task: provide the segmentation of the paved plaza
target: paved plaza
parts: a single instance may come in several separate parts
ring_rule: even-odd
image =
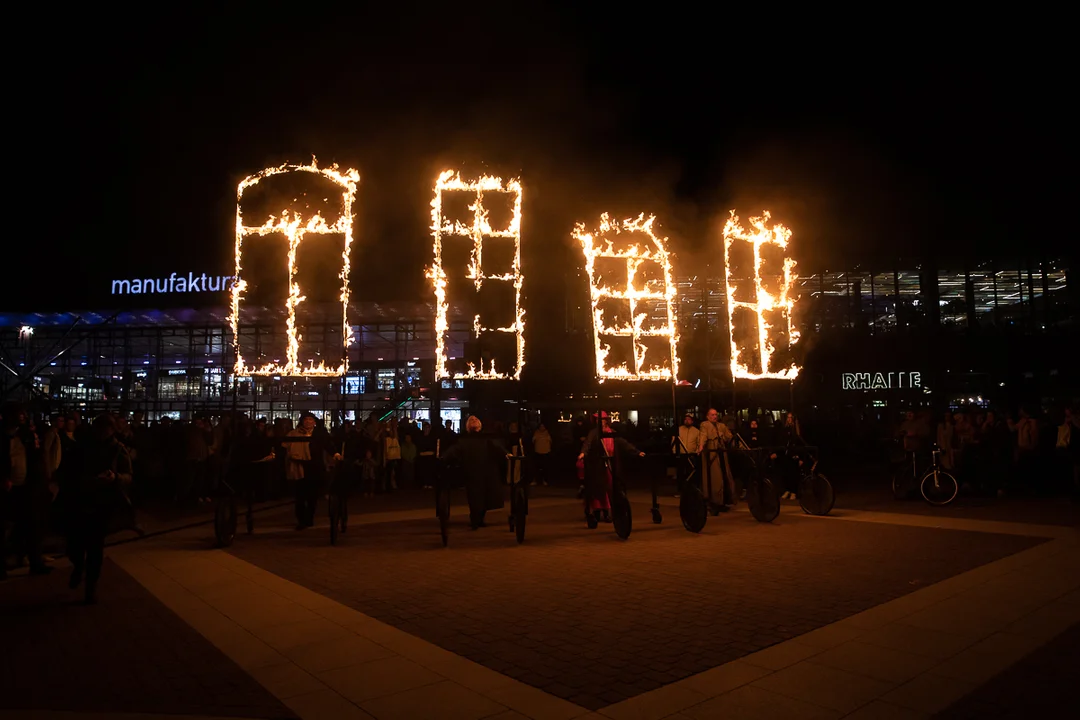
[[[588,531],[570,493],[549,490],[532,502],[526,544],[517,546],[500,511],[480,531],[469,531],[462,508],[455,508],[449,548],[442,547],[428,497],[381,498],[358,506],[341,544],[330,547],[326,523],[301,533],[292,530],[290,509],[269,507],[258,514],[255,535],[240,535],[229,550],[211,550],[210,529],[185,520],[176,531],[111,547],[97,607],[83,607],[66,587],[67,563],[47,578],[14,577],[0,586],[1,627],[7,656],[18,660],[0,682],[0,716],[36,718],[438,718],[629,719],[1011,717],[1019,708],[1030,716],[1053,710],[1080,678],[1080,544],[1075,505],[1019,500],[968,503],[930,512],[922,505],[853,494],[826,518],[808,517],[790,503],[773,524],[757,524],[744,509],[715,518],[695,537],[680,526],[675,499],[664,499],[664,523],[651,524],[645,495],[634,492],[635,530],[628,542],[618,541],[609,524]]]

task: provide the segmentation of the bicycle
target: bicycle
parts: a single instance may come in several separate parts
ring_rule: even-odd
[[[510,510],[508,516],[509,531],[514,532],[518,544],[522,544],[525,539],[526,518],[528,513],[528,494],[527,490],[528,484],[524,477],[523,473],[515,473],[514,462],[522,463],[525,455],[519,454],[508,455],[508,474],[510,482]],[[515,451],[520,449],[515,447]]]
[[[332,545],[336,545],[340,535],[346,532],[348,519],[348,503],[351,492],[352,482],[345,465],[339,456],[327,498],[328,502],[328,511],[330,523],[330,540]]]
[[[764,470],[764,463],[759,461],[764,451],[760,448],[751,448],[739,434],[735,432],[732,442],[732,449],[741,453],[750,463],[750,472],[751,478],[750,485],[746,489],[746,499],[751,513],[757,522],[770,523],[778,517],[781,508],[779,491]]]
[[[892,480],[892,489],[895,499],[909,499],[917,490],[925,502],[934,506],[941,507],[951,504],[959,494],[959,483],[952,474],[941,467],[941,450],[935,442],[931,452],[931,466],[920,475],[918,471],[917,456],[913,450],[908,453],[911,461],[909,475],[907,466],[902,470],[895,471]]]
[[[448,547],[449,533],[450,503],[451,478],[456,468],[439,458],[435,470],[435,515],[439,522],[440,532],[443,547]]]
[[[819,461],[817,448],[810,446],[802,446],[797,449],[805,452],[812,458],[812,463],[808,471],[801,476],[798,485],[797,495],[801,508],[805,514],[824,516],[829,514],[835,505],[835,494],[832,484],[824,474],[817,471]],[[800,467],[804,461],[799,460]]]
[[[218,491],[214,499],[214,528],[216,548],[226,548],[231,546],[235,538],[237,528],[238,512],[238,493],[226,479],[222,478]],[[253,533],[252,506],[249,498],[247,510],[249,533]]]

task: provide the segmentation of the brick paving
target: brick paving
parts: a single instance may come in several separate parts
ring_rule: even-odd
[[[996,720],[1034,718],[1067,717],[1070,707],[1076,708],[1075,690],[1080,683],[1080,625],[1075,625],[1007,670],[1003,672],[946,710],[936,715],[936,720],[965,720],[979,718],[988,718]]]
[[[107,559],[99,591],[100,603],[90,608],[71,602],[81,596],[67,589],[67,563],[45,578],[16,577],[0,584],[0,636],[3,640],[4,671],[0,674],[0,716],[16,710],[38,710],[109,713],[141,713],[282,719],[296,716],[210,643],[171,612],[124,571]]]
[[[1035,538],[783,516],[773,525],[760,525],[743,512],[712,519],[701,537],[684,532],[672,507],[663,525],[648,524],[647,506],[635,505],[636,532],[628,542],[618,542],[609,526],[587,531],[576,504],[533,510],[526,545],[518,547],[502,522],[475,533],[457,521],[448,550],[440,546],[435,519],[354,527],[342,546],[330,547],[323,532],[265,535],[242,539],[231,550],[236,556],[485,666],[590,709],[598,709],[714,667],[1042,542]]]

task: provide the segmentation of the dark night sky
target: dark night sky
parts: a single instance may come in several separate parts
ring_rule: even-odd
[[[420,266],[429,261],[428,204],[433,176],[444,166],[522,176],[526,185],[526,274],[531,277],[569,262],[569,229],[575,220],[593,221],[605,208],[619,214],[655,211],[684,263],[719,248],[719,229],[728,207],[749,215],[764,207],[792,228],[802,270],[940,256],[947,265],[1022,248],[1056,255],[1075,248],[1075,233],[1055,232],[1073,204],[1065,194],[1067,98],[1066,57],[1048,37],[1027,42],[917,38],[898,29],[891,48],[868,36],[860,43],[805,33],[796,46],[759,29],[749,43],[711,20],[685,16],[598,22],[565,11],[517,10],[472,21],[460,13],[395,18],[370,12],[270,15],[239,2],[230,11],[156,13],[153,17],[67,16],[53,36],[58,64],[48,84],[26,74],[19,82],[29,102],[27,137],[48,133],[34,154],[39,169],[62,170],[73,192],[61,206],[62,226],[15,249],[14,261],[47,269],[64,303],[79,290],[93,294],[109,279],[157,271],[230,269],[235,183],[266,165],[318,158],[360,169],[357,296],[421,298]],[[41,293],[41,273],[15,277],[14,294],[23,298]],[[40,306],[38,301],[12,300],[11,305]]]

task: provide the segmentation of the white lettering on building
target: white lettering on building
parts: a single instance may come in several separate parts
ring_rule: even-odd
[[[878,372],[842,373],[842,390],[877,390],[921,388],[921,372]]]
[[[171,273],[168,277],[160,278],[141,278],[113,280],[111,284],[111,294],[145,294],[156,293],[160,294],[177,293],[222,292],[231,290],[234,280],[232,276],[213,275],[190,273],[186,275]]]

